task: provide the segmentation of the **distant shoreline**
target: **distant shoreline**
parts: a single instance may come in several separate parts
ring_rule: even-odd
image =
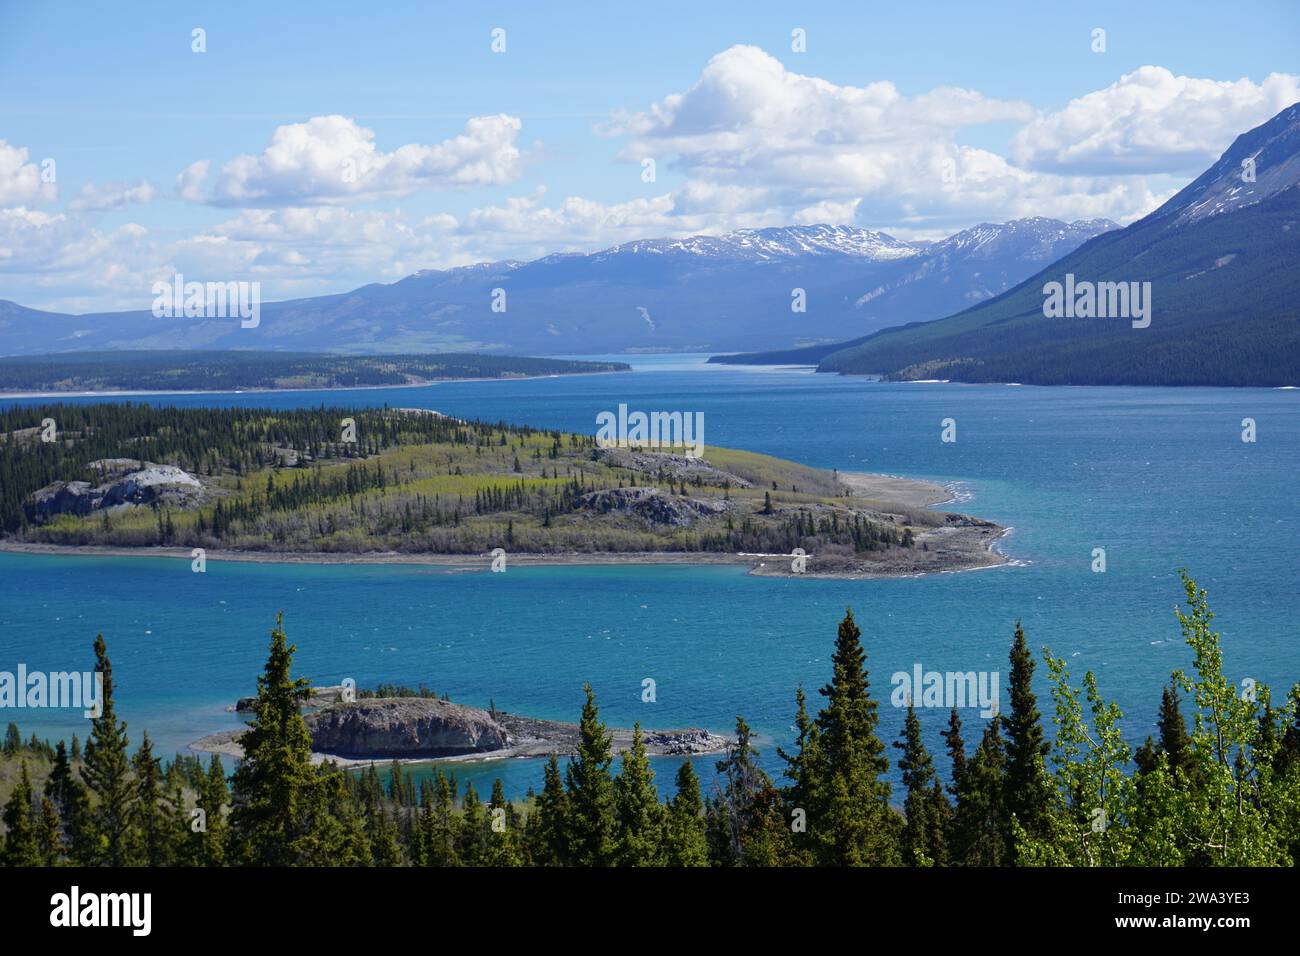
[[[169,395],[208,395],[275,394],[328,391],[333,392],[368,391],[384,389],[417,388],[446,383],[527,380],[618,374],[635,371],[631,367],[624,369],[613,369],[577,372],[551,372],[535,374],[516,374],[491,377],[457,377],[437,378],[411,382],[346,386],[330,385],[277,388],[273,387],[254,387],[235,389],[149,389],[105,391],[0,392],[0,399],[110,398]]]

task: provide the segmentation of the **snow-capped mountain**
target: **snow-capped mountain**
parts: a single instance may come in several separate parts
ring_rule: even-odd
[[[215,319],[155,319],[148,311],[62,317],[0,302],[0,354],[124,348],[241,348],[362,352],[445,350],[549,354],[585,354],[633,351],[724,351],[836,341],[907,321],[936,318],[996,295],[1091,237],[1115,226],[1107,221],[1068,223],[1045,219],[1029,219],[1000,224],[983,224],[938,242],[914,242],[854,226],[807,225],[741,230],[720,235],[637,240],[592,253],[557,253],[530,262],[506,261],[419,272],[390,285],[369,285],[344,294],[264,304],[257,329]]]
[[[1300,103],[1240,136],[1207,171],[1143,220],[1097,236],[993,300],[944,319],[894,328],[800,356],[818,361],[824,371],[877,373],[899,378],[933,378],[1037,384],[1092,384],[1290,386],[1300,384],[1300,130]],[[1073,285],[1146,290],[1145,325],[1099,314],[1064,321],[1045,318],[1044,289],[1047,283],[1068,281]],[[789,354],[768,355],[739,357],[744,362],[791,361]]]
[[[887,261],[919,255],[930,244],[906,242],[884,233],[848,226],[812,225],[739,230],[718,236],[696,236],[680,239],[652,239],[629,242],[595,254],[595,258],[634,254],[667,255],[679,254],[720,259],[785,260],[806,256],[844,256],[876,261]]]
[[[1214,165],[1148,217],[1146,221],[1168,221],[1184,224],[1200,221],[1260,203],[1286,190],[1295,189],[1300,181],[1300,102],[1280,113],[1267,123],[1239,136]]]

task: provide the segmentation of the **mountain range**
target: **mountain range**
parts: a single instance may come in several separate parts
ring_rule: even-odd
[[[1300,102],[1237,138],[1214,165],[1152,213],[1127,227],[1098,235],[1004,293],[947,318],[909,323],[829,346],[715,357],[714,361],[753,364],[816,364],[821,371],[879,374],[897,380],[942,379],[971,382],[1016,382],[1029,384],[1300,385],[1300,106]],[[1130,290],[1149,289],[1150,325],[1120,317],[1049,317],[1049,298],[1055,286],[1101,289],[1103,283],[1125,283]]]
[[[42,312],[0,300],[0,354],[17,355],[89,350],[142,349],[247,349],[357,353],[465,351],[523,354],[591,354],[628,352],[749,350],[837,342],[906,321],[941,317],[994,297],[1082,243],[1117,226],[1108,220],[1066,222],[1036,218],[972,227],[940,241],[905,241],[880,232],[846,226],[811,225],[736,231],[722,235],[634,241],[590,254],[555,254],[530,262],[507,261],[419,272],[394,283],[368,285],[347,293],[263,304],[259,325],[250,329],[231,319],[154,318],[143,277],[141,311],[76,315]],[[805,311],[794,311],[796,289],[803,290]],[[505,306],[493,312],[494,296]]]

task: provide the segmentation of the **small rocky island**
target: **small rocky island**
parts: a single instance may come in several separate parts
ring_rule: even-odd
[[[579,740],[579,727],[575,724],[526,717],[462,705],[431,697],[393,697],[344,700],[341,687],[315,689],[305,717],[315,758],[347,764],[380,760],[487,759],[574,754]],[[655,755],[689,755],[719,753],[725,749],[728,739],[701,729],[642,731],[647,751]],[[209,735],[189,745],[191,750],[242,757],[239,738],[245,731],[241,728]],[[632,730],[611,728],[615,753],[631,747]],[[241,699],[235,710],[249,711],[251,699]]]

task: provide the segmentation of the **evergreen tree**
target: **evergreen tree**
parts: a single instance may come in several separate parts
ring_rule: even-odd
[[[914,866],[943,866],[947,864],[947,855],[944,808],[948,805],[937,779],[931,758],[922,741],[921,726],[913,705],[909,701],[902,741],[893,745],[903,753],[898,763],[907,792],[904,806],[905,820],[900,842],[902,862]]]
[[[954,827],[958,832],[957,843],[963,854],[962,863],[974,866],[998,866],[1007,863],[1006,854],[1010,838],[1010,827],[1004,794],[1005,766],[1005,746],[1000,732],[1001,716],[996,714],[987,725],[980,743],[964,770],[962,787],[954,814]]]
[[[876,730],[878,722],[877,704],[870,696],[865,653],[860,642],[860,633],[850,609],[840,624],[833,659],[832,681],[820,690],[827,703],[816,718],[821,765],[817,773],[823,784],[815,814],[809,813],[810,829],[820,863],[828,865],[896,865],[899,861],[897,835],[899,826],[896,814],[890,808],[891,785],[882,777],[890,764]]]
[[[435,767],[432,784],[422,784],[422,796],[419,828],[422,865],[430,867],[443,867],[459,865],[459,859],[456,853],[454,823],[452,812],[454,797],[452,786],[440,768]]]
[[[708,865],[708,848],[706,839],[703,801],[698,778],[690,761],[684,760],[676,775],[676,792],[668,805],[666,820],[664,845],[666,865],[676,867],[700,867]]]
[[[61,827],[54,804],[49,797],[42,797],[39,815],[36,826],[36,844],[41,866],[50,867],[59,865],[64,861],[67,849],[63,841]]]
[[[197,829],[192,821],[189,828],[190,858],[194,865],[211,867],[224,865],[226,858],[226,845],[229,832],[226,817],[226,808],[229,803],[229,790],[223,766],[219,756],[214,754],[210,759],[208,769],[201,779],[198,789],[197,807],[203,811],[201,816],[202,824]]]
[[[61,739],[56,746],[55,759],[44,788],[44,795],[51,799],[61,825],[61,843],[65,846],[69,862],[80,865],[90,865],[95,860],[95,843],[91,825],[91,812],[86,788],[74,773],[66,745]]]
[[[322,778],[312,766],[309,734],[299,708],[310,695],[308,681],[291,677],[292,659],[297,647],[287,643],[281,614],[271,635],[269,655],[262,675],[258,679],[258,693],[253,705],[254,718],[240,740],[245,754],[234,774],[230,820],[232,845],[237,862],[267,866],[295,865],[320,855],[320,829],[327,825],[329,794],[313,792],[322,785]]]
[[[1024,833],[1033,840],[1047,835],[1053,800],[1053,793],[1044,762],[1051,745],[1045,740],[1037,700],[1032,688],[1032,680],[1035,664],[1019,621],[1017,620],[1010,657],[1010,712],[1006,719],[1006,778],[1004,790],[1008,815],[1013,815]],[[1007,861],[1014,861],[1014,845],[1008,832]]]
[[[483,863],[487,848],[487,818],[483,807],[471,780],[466,785],[464,795],[461,802],[461,811],[457,826],[456,848],[459,859],[466,866],[477,866]]]
[[[568,797],[563,785],[556,753],[551,753],[544,768],[544,786],[529,816],[529,854],[535,866],[564,866],[568,859],[568,848],[566,835],[568,824]]]
[[[145,731],[140,747],[132,761],[136,787],[136,798],[133,806],[135,830],[138,840],[139,862],[150,867],[166,866],[171,862],[174,827],[162,804],[164,799],[161,770],[158,759],[153,757],[151,740]]]
[[[91,851],[94,862],[116,867],[127,865],[130,861],[134,842],[131,827],[135,788],[131,779],[126,724],[116,720],[112,668],[102,633],[95,639],[96,672],[103,676],[101,715],[93,720],[91,736],[86,742],[81,773],[87,786],[96,799],[92,804],[91,823],[94,835],[94,844]]]
[[[483,865],[495,867],[515,867],[523,865],[523,857],[517,818],[505,796],[502,782],[498,777],[494,782],[488,806],[487,831],[486,838],[487,848]]]
[[[340,867],[363,867],[371,865],[373,856],[359,802],[347,783],[347,777],[333,764],[317,767],[308,786],[303,789],[300,803],[305,809],[303,831],[308,835],[296,843],[304,854],[300,865]]]
[[[656,866],[662,864],[662,843],[665,818],[664,807],[660,804],[640,725],[635,723],[631,749],[623,755],[621,771],[614,781],[614,800],[617,835],[616,863],[622,866]]]
[[[1159,733],[1158,741],[1149,736],[1135,754],[1140,776],[1154,771],[1158,757],[1162,754],[1166,756],[1169,772],[1176,776],[1181,774],[1183,784],[1195,790],[1199,783],[1190,737],[1181,709],[1181,692],[1173,682],[1163,688],[1157,724]]]
[[[737,716],[735,741],[729,744],[725,758],[717,763],[716,768],[723,781],[720,791],[706,806],[706,838],[711,861],[725,866],[777,866],[792,863],[795,855],[782,796],[758,763],[758,753],[752,746],[750,729],[742,717]]]
[[[2,817],[6,830],[3,847],[0,851],[0,862],[9,867],[32,867],[41,865],[42,861],[36,826],[33,820],[33,793],[25,759],[20,766],[20,774],[18,783],[4,807]]]
[[[1300,767],[1300,683],[1295,683],[1289,692],[1287,708],[1282,712],[1290,717],[1282,731],[1278,750],[1274,758],[1274,771],[1279,778],[1286,778],[1294,768]]]
[[[573,865],[587,867],[612,865],[616,852],[613,784],[609,769],[613,759],[611,749],[612,737],[599,719],[598,710],[591,687],[588,683],[584,688],[586,698],[580,723],[580,738],[577,752],[567,767],[568,829],[569,850]]]
[[[3,750],[3,754],[7,757],[14,757],[22,747],[21,733],[16,723],[11,722],[7,724]]]
[[[794,754],[788,754],[778,747],[778,754],[786,764],[784,775],[791,783],[786,789],[786,800],[792,812],[801,811],[806,815],[810,808],[818,807],[821,796],[821,783],[819,772],[823,764],[819,746],[817,724],[807,711],[805,692],[801,686],[796,689],[796,748]],[[792,833],[793,844],[802,852],[811,852],[813,844],[805,826]]]

